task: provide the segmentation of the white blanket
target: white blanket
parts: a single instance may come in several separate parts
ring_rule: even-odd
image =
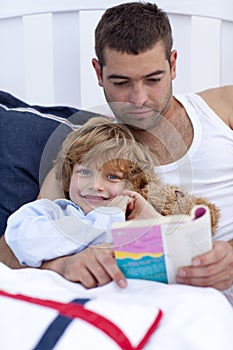
[[[7,350],[16,349],[20,350],[43,349],[67,350],[88,349],[113,350],[117,349],[186,350],[233,350],[233,309],[225,297],[219,292],[210,288],[203,288],[175,285],[167,285],[149,281],[137,280],[128,280],[128,287],[122,291],[113,282],[103,287],[87,290],[79,284],[68,282],[54,272],[34,269],[12,270],[0,263],[0,290],[10,294],[6,296],[0,294],[0,350]],[[74,318],[65,318],[63,314],[75,312],[74,308],[66,308],[59,303],[67,303],[78,298],[84,305],[78,306],[84,319]],[[47,300],[53,301],[49,307],[20,300],[14,298],[28,298],[28,296],[40,299],[35,301],[43,304]],[[59,312],[51,307],[54,301],[58,302],[62,316]],[[163,314],[160,321],[160,309]]]

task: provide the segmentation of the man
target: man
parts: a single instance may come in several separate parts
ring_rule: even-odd
[[[174,98],[172,94],[172,81],[176,76],[176,66],[177,52],[172,49],[172,37],[170,25],[167,15],[154,4],[144,4],[136,2],[120,5],[107,10],[97,26],[95,36],[95,45],[97,58],[92,61],[100,85],[104,90],[106,99],[117,118],[131,126],[135,136],[139,141],[148,145],[154,154],[156,167],[163,177],[165,182],[173,183],[184,186],[194,193],[206,196],[222,209],[220,226],[215,238],[212,251],[194,259],[191,266],[180,268],[177,278],[178,283],[200,286],[210,286],[224,291],[233,285],[233,221],[232,217],[233,207],[233,105],[233,85],[204,91],[198,94],[189,94]],[[111,247],[103,249],[90,247],[78,254],[60,258],[44,263],[42,267],[56,271],[69,280],[80,282],[88,288],[106,284],[113,279],[122,287],[126,287],[126,280],[116,265]],[[55,181],[53,172],[51,172],[43,185],[41,194],[52,199],[61,196]],[[14,259],[6,252],[5,262],[12,267],[17,266]]]

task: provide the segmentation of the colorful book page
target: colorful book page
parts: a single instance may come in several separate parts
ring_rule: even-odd
[[[162,237],[160,226],[142,227],[121,227],[112,229],[113,242],[116,260],[119,267],[124,274],[126,278],[139,279],[154,280],[159,282],[168,283],[168,279],[166,271],[165,258]]]

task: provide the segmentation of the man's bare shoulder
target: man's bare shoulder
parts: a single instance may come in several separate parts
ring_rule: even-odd
[[[233,85],[228,85],[224,86],[208,89],[197,93],[207,102],[214,102],[217,98],[217,100],[221,100],[225,101],[230,100],[228,101],[232,103],[233,106],[232,96],[233,98]]]
[[[222,87],[214,88],[210,89],[199,92],[198,93],[205,101],[224,122],[233,129],[233,85],[227,85]]]

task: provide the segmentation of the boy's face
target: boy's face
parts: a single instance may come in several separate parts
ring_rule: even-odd
[[[126,187],[127,180],[125,179],[122,171],[118,171],[109,164],[111,163],[105,163],[99,170],[96,166],[93,161],[92,164],[75,164],[73,170],[71,178],[69,191],[70,199],[76,204],[81,207],[83,211],[87,214],[92,210],[98,207],[102,206],[106,206],[113,198],[122,193],[122,192]]]
[[[165,115],[169,108],[172,98],[172,81],[176,76],[176,51],[172,51],[170,58],[170,62],[166,59],[164,46],[162,42],[158,42],[153,48],[143,53],[136,55],[120,52],[107,48],[104,50],[105,58],[105,65],[101,68],[98,61],[94,59],[92,62],[98,78],[99,85],[103,87],[106,99],[117,118],[121,121],[128,124],[140,127],[147,130],[153,128],[159,120],[161,115]]]

